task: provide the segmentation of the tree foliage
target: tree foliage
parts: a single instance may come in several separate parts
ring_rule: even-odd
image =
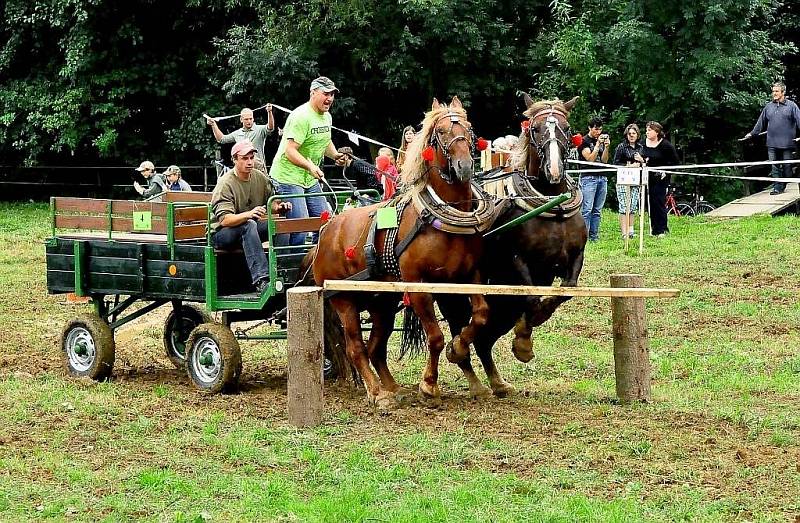
[[[0,147],[5,163],[136,161],[145,156],[171,162],[203,161],[216,146],[200,116],[204,112],[234,112],[243,105],[275,102],[292,108],[306,100],[308,81],[319,73],[332,77],[343,90],[334,107],[336,125],[358,129],[384,141],[397,142],[401,127],[418,122],[433,97],[461,96],[480,134],[491,136],[517,131],[521,109],[520,90],[538,97],[582,97],[572,122],[580,130],[590,115],[603,115],[612,134],[631,121],[661,120],[687,159],[733,159],[732,140],[750,128],[762,104],[768,99],[769,83],[785,75],[784,63],[798,82],[796,46],[784,37],[800,33],[800,14],[795,6],[762,0],[659,1],[651,0],[402,0],[390,2],[311,0],[303,3],[242,0],[141,0],[127,4],[98,0],[7,0],[2,9],[0,64]]]

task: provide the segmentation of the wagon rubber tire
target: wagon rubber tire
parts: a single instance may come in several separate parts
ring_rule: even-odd
[[[235,388],[241,374],[242,364],[240,346],[230,328],[216,323],[204,323],[193,329],[186,343],[187,351],[185,364],[188,375],[200,390],[210,393],[217,393]]]
[[[195,306],[183,304],[181,307],[180,319],[182,323],[180,331],[175,329],[178,327],[178,316],[175,309],[170,312],[165,321],[163,333],[163,342],[166,354],[175,367],[183,370],[186,366],[186,349],[188,337],[193,329],[202,324],[212,322],[211,318],[207,312]]]
[[[61,339],[61,348],[64,353],[66,367],[69,374],[76,377],[87,377],[97,381],[104,381],[111,375],[115,359],[115,343],[112,330],[106,322],[96,314],[84,314],[76,317],[67,322],[62,332]]]

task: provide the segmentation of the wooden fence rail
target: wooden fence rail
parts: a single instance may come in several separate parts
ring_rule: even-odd
[[[321,423],[323,395],[322,359],[320,355],[324,335],[321,323],[291,329],[293,322],[311,323],[312,317],[316,322],[322,309],[323,291],[360,292],[421,292],[437,294],[458,294],[559,296],[611,298],[616,387],[617,396],[622,403],[649,401],[651,397],[651,387],[648,332],[645,313],[645,298],[670,298],[679,296],[679,289],[645,288],[642,275],[620,274],[610,276],[610,287],[560,287],[394,282],[331,280],[325,282],[324,287],[300,287],[289,289],[287,294],[289,318],[288,408],[290,422],[298,426],[312,426]]]

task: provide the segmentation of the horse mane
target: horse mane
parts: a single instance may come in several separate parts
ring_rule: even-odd
[[[427,168],[422,157],[422,152],[428,145],[436,124],[441,117],[449,112],[455,113],[466,120],[466,110],[451,108],[444,104],[437,108],[426,113],[421,125],[422,127],[421,131],[417,133],[414,139],[409,145],[405,155],[405,159],[400,177],[402,182],[407,188],[416,189],[423,187],[427,181]]]
[[[510,164],[513,169],[523,171],[527,168],[530,140],[530,133],[522,129],[519,137],[519,141],[511,157]],[[563,112],[568,116],[570,111],[566,109],[562,100],[556,99],[551,100],[544,100],[535,102],[523,112],[524,116],[530,118],[543,109],[547,109],[552,108]]]

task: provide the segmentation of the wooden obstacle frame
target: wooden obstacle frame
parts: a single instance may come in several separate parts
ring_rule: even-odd
[[[616,274],[610,276],[610,287],[563,287],[395,282],[332,280],[326,281],[324,287],[297,287],[288,290],[288,394],[287,401],[289,422],[299,428],[321,424],[323,411],[323,378],[322,371],[324,338],[323,325],[323,291],[372,292],[420,292],[438,294],[466,294],[531,296],[611,297],[613,348],[617,398],[623,404],[651,401],[651,377],[649,353],[649,337],[645,312],[645,298],[671,298],[679,296],[679,289],[643,288],[643,276],[634,274]]]

